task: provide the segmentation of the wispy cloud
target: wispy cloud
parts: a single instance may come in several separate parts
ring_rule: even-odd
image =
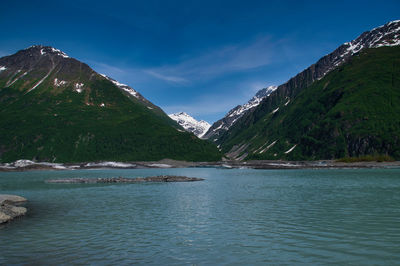
[[[199,79],[210,78],[227,73],[251,69],[270,64],[274,55],[274,51],[273,47],[277,43],[273,43],[269,37],[261,37],[249,43],[243,43],[232,45],[228,45],[218,49],[210,51],[189,59],[184,60],[179,63],[175,64],[161,66],[149,69],[146,70],[146,73],[163,80],[170,82],[174,82],[178,83],[194,81]]]
[[[186,79],[179,77],[155,72],[139,66],[135,67],[130,66],[124,67],[119,67],[96,61],[88,60],[88,61],[95,71],[106,75],[117,80],[129,83],[133,81],[133,83],[144,81],[145,82],[151,82],[151,78],[152,79],[156,78],[156,80],[160,80],[177,84],[184,84],[188,82]],[[131,84],[129,85],[133,86],[136,84]]]
[[[125,67],[120,64],[116,63],[116,65],[111,65],[107,63],[99,62],[91,60],[86,60],[89,64],[95,71],[99,73],[104,74],[120,82],[128,85],[134,88],[136,87],[138,83],[143,83],[149,82],[149,78],[146,74],[142,68],[138,67],[127,66]]]
[[[183,104],[160,105],[166,113],[171,113],[185,111],[196,117],[197,116],[207,117],[218,116],[222,117],[232,108],[240,104],[244,104],[248,100],[259,90],[273,84],[267,84],[261,80],[248,80],[235,84],[228,85],[232,93],[220,92],[209,92],[201,95],[196,98],[187,99]],[[188,79],[171,75],[171,76],[160,74],[151,70],[131,67],[127,68],[117,67],[104,63],[88,60],[91,66],[96,70],[133,87],[139,82],[146,84],[153,78],[183,86],[190,82]],[[189,67],[190,60],[178,65],[174,67],[175,70],[187,68],[184,74],[189,75],[192,71]],[[198,66],[192,65],[204,75],[212,70],[203,68],[204,66],[199,64]],[[219,70],[213,64],[211,67],[215,70]],[[202,61],[197,58],[193,61]],[[145,91],[140,92],[145,94]],[[151,97],[149,100],[153,100]]]
[[[118,67],[114,66],[104,63],[91,60],[86,60],[86,62],[88,62],[94,70],[100,73],[105,74],[113,78],[116,76],[119,76],[124,75],[127,73],[127,69],[125,69]]]
[[[194,57],[185,59],[178,63],[149,68],[139,65],[134,66],[116,62],[113,64],[86,60],[96,71],[107,75],[138,90],[150,100],[159,105],[167,113],[172,113],[184,111],[198,118],[213,122],[222,117],[231,109],[240,104],[244,104],[248,100],[259,90],[271,85],[263,76],[242,79],[233,81],[224,79],[225,74],[241,72],[274,63],[276,59],[276,50],[277,42],[272,42],[266,36],[249,43],[225,46]],[[176,89],[185,89],[185,93],[181,94],[177,93]],[[195,90],[197,93],[187,93],[188,90]],[[212,80],[219,77],[223,79]],[[205,88],[201,87],[205,84]]]
[[[172,64],[150,67],[146,67],[139,65],[132,67],[132,65],[127,67],[113,66],[102,62],[98,62],[87,60],[93,67],[97,71],[105,74],[111,77],[134,81],[146,81],[157,80],[178,86],[185,86],[197,83],[199,81],[207,81],[231,73],[243,72],[247,70],[253,69],[274,63],[280,53],[278,51],[283,49],[285,40],[273,40],[267,36],[262,36],[246,42],[228,45],[194,56],[190,55],[185,55],[180,62]]]
[[[159,73],[156,72],[152,70],[145,70],[144,72],[152,76],[165,81],[176,83],[184,83],[188,82],[185,78],[174,76],[166,75]]]

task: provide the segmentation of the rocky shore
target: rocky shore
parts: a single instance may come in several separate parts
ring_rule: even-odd
[[[131,178],[116,177],[108,178],[76,178],[58,179],[54,179],[46,180],[46,183],[51,183],[56,184],[54,183],[71,184],[82,184],[82,183],[86,184],[107,183],[132,183],[155,182],[186,182],[201,181],[205,179],[199,178],[188,177],[182,176],[172,176],[162,175],[164,176],[159,176]]]
[[[28,160],[21,160],[11,163],[0,164],[0,171],[19,171],[42,170],[72,170],[95,169],[135,169],[158,168],[180,168],[199,167],[230,168],[272,169],[319,169],[342,168],[400,168],[400,161],[388,162],[353,162],[349,163],[332,160],[306,161],[289,161],[271,160],[243,161],[227,160],[216,162],[194,162],[180,161],[168,159],[166,159],[159,161],[152,161],[146,162],[142,161],[132,162],[114,162],[110,161],[102,162],[89,162],[72,164],[68,163],[63,164],[61,163],[35,162]]]
[[[378,162],[374,161],[370,162],[353,162],[351,163],[341,162],[334,160],[305,161],[284,161],[278,160],[274,161],[270,160],[255,160],[253,161],[231,161],[219,162],[215,164],[215,167],[228,168],[239,168],[260,169],[335,169],[368,168],[400,168],[400,161],[386,162]]]
[[[24,198],[19,196],[13,195],[0,194],[0,224],[5,223],[18,217],[25,215],[27,211],[28,210],[24,207],[18,206],[28,201]]]

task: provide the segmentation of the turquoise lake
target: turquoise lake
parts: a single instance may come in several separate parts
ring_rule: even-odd
[[[270,170],[197,168],[177,169],[86,170],[9,172],[0,172],[0,193],[21,195],[29,199],[27,216],[0,226],[0,264],[58,265],[81,264],[119,265],[136,264],[165,265],[210,265],[319,264],[394,265],[400,262],[400,169]],[[181,175],[204,178],[204,181],[184,183],[101,184],[45,184],[45,179],[80,177],[128,177],[151,176],[163,174]]]

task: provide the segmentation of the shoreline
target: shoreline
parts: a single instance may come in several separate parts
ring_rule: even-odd
[[[0,164],[0,172],[30,171],[35,170],[76,170],[99,169],[151,169],[186,168],[198,167],[211,168],[236,169],[322,169],[346,169],[369,168],[400,168],[400,161],[386,162],[354,162],[348,163],[342,162],[338,162],[334,160],[304,161],[282,161],[278,160],[242,161],[229,161],[207,162],[194,162],[180,161],[168,159],[156,161],[114,162],[109,161],[97,162],[71,163],[64,163],[35,162],[27,160],[21,160],[11,163]]]

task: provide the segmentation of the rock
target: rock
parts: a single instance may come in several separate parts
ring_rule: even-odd
[[[8,221],[12,219],[12,217],[6,214],[1,211],[0,212],[0,224]]]
[[[22,216],[26,214],[27,210],[25,207],[15,206],[23,203],[27,201],[25,198],[19,196],[13,195],[6,195],[0,194],[0,224],[3,223],[7,222],[17,217]]]
[[[0,204],[4,201],[6,200],[14,204],[19,204],[24,203],[28,200],[27,199],[20,196],[14,195],[0,194]]]
[[[201,181],[205,179],[199,178],[188,177],[182,176],[168,176],[162,175],[164,176],[143,177],[133,178],[114,177],[110,178],[77,178],[59,179],[47,180],[46,183],[64,183],[68,184],[85,183],[95,184],[96,183],[130,183],[153,182],[184,182]]]

